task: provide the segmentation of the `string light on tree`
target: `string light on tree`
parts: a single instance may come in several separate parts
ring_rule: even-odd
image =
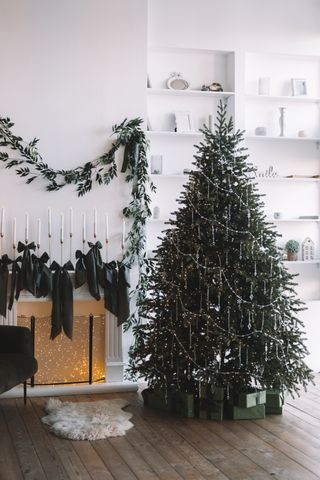
[[[204,127],[204,140],[197,149],[193,170],[185,187],[178,200],[179,208],[169,222],[171,229],[166,230],[156,254],[156,265],[151,277],[149,297],[145,299],[142,311],[146,319],[141,341],[136,343],[133,354],[136,364],[135,373],[144,377],[152,389],[193,393],[194,398],[200,398],[201,383],[211,388],[224,387],[225,393],[245,391],[254,385],[269,388],[286,388],[290,391],[297,390],[300,382],[304,387],[313,376],[303,360],[307,352],[302,340],[301,325],[296,315],[303,307],[294,292],[294,278],[284,266],[276,243],[278,235],[266,220],[254,180],[254,168],[247,162],[248,154],[242,144],[243,132],[234,132],[232,120],[227,120],[226,106],[219,105],[214,133]]]

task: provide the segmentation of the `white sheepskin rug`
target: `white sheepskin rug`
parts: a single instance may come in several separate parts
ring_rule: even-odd
[[[115,399],[87,402],[62,402],[58,399],[50,398],[47,403],[45,410],[48,415],[42,418],[42,422],[50,426],[50,430],[58,436],[73,440],[97,440],[109,437],[123,436],[123,434],[134,425],[128,420],[132,417],[131,413],[121,410],[130,404],[122,399]]]

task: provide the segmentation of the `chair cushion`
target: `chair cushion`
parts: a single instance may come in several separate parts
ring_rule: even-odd
[[[27,379],[33,376],[37,371],[38,366],[35,358],[29,355],[21,354],[0,353],[0,393],[4,392],[23,382]]]

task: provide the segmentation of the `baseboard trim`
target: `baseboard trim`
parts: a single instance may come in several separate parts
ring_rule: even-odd
[[[123,382],[97,383],[92,385],[86,384],[56,385],[50,386],[42,386],[28,387],[27,393],[28,397],[53,396],[75,395],[101,393],[130,392],[134,392],[138,391],[138,383],[134,382],[125,381]],[[15,387],[9,391],[1,394],[0,398],[18,398],[23,397],[23,386]]]

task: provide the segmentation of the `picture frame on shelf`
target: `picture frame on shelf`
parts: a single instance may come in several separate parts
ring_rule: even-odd
[[[163,159],[162,155],[151,155],[151,174],[156,175],[161,175],[163,171]]]
[[[175,117],[176,132],[179,133],[188,133],[193,131],[193,121],[191,113],[188,111],[178,111],[174,113]]]
[[[307,86],[306,79],[300,78],[292,78],[291,81],[292,91],[292,95],[295,96],[307,95]]]

